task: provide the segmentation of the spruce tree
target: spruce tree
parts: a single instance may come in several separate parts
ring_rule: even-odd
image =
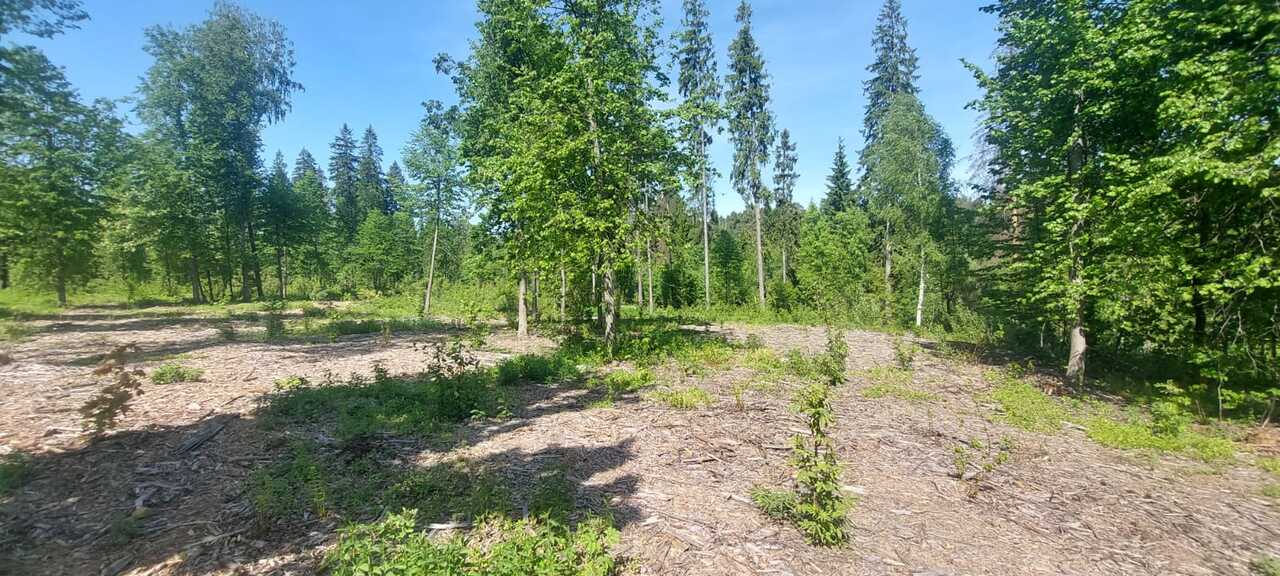
[[[918,64],[914,49],[907,42],[906,21],[901,12],[901,0],[885,0],[877,20],[872,41],[876,59],[866,68],[873,76],[864,82],[864,91],[867,99],[863,131],[865,146],[871,146],[879,138],[879,127],[888,109],[891,96],[899,93],[913,95],[919,93],[916,85]]]
[[[299,153],[295,161],[290,177],[292,181],[296,182],[302,178],[306,173],[312,173],[322,180],[323,174],[317,162],[312,154],[304,147]]]
[[[761,211],[771,195],[762,178],[775,137],[771,111],[768,79],[764,60],[751,28],[752,9],[747,1],[743,0],[738,8],[736,20],[740,26],[739,32],[729,47],[730,73],[726,79],[730,130],[735,149],[732,173],[733,185],[755,216],[756,269],[757,275],[757,302],[762,309],[766,306]]]
[[[827,177],[827,190],[826,195],[822,202],[823,209],[830,214],[860,207],[854,196],[853,184],[851,177],[851,169],[847,159],[846,150],[843,138],[839,138],[830,173]]]
[[[356,174],[356,188],[361,218],[370,211],[376,210],[390,215],[393,211],[393,206],[388,204],[387,185],[381,165],[383,152],[378,142],[377,135],[372,126],[368,126],[364,132],[360,143]]]
[[[796,167],[798,160],[796,144],[791,140],[789,129],[782,129],[777,147],[773,181],[774,185],[772,197],[774,205],[772,212],[775,230],[781,254],[781,273],[784,283],[788,278],[788,257],[793,251],[798,232],[801,209],[793,200],[796,183],[799,177]]]
[[[332,202],[343,239],[348,245],[354,237],[363,216],[357,190],[357,167],[356,144],[352,131],[345,123],[330,146],[329,174],[332,184]]]
[[[684,152],[691,160],[691,169],[688,178],[692,183],[701,218],[702,232],[704,306],[710,307],[711,297],[709,221],[715,198],[709,185],[716,174],[708,150],[723,114],[720,104],[721,91],[713,44],[707,19],[710,14],[703,0],[684,0],[683,29],[675,36],[678,46],[675,58],[679,66],[678,89],[683,100],[678,111],[680,119],[680,138]]]

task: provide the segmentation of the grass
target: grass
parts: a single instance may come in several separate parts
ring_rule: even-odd
[[[1280,559],[1268,554],[1261,554],[1250,561],[1250,567],[1253,573],[1259,576],[1280,576]]]
[[[1145,449],[1160,452],[1184,452],[1202,461],[1211,463],[1227,461],[1233,458],[1235,451],[1234,443],[1229,439],[1211,436],[1190,431],[1170,435],[1156,434],[1148,422],[1138,420],[1122,421],[1103,416],[1093,416],[1085,420],[1086,432],[1089,438],[1105,446],[1121,449]]]
[[[1001,413],[998,419],[1015,427],[1030,431],[1042,433],[1053,433],[1058,431],[1069,415],[1060,405],[1030,383],[1006,372],[987,372],[987,379],[997,384],[990,394],[990,398],[1000,406]]]
[[[19,342],[27,338],[35,332],[33,328],[19,321],[7,320],[0,320],[0,342]]]
[[[715,402],[710,394],[701,388],[695,387],[672,388],[655,391],[652,395],[654,399],[674,409],[689,410],[710,406]]]
[[[1257,466],[1263,470],[1268,472],[1273,475],[1280,476],[1280,457],[1259,457],[1256,462]]]
[[[511,386],[522,382],[541,383],[555,383],[564,382],[578,378],[580,374],[575,364],[562,355],[549,356],[533,354],[525,354],[503,360],[496,367],[498,384],[505,386]]]
[[[866,399],[879,399],[890,397],[918,403],[934,401],[938,397],[934,394],[913,388],[912,383],[913,372],[909,369],[887,366],[879,366],[867,370],[864,375],[872,385],[862,388],[860,394]]]
[[[1272,483],[1264,486],[1261,490],[1261,494],[1266,497],[1278,500],[1280,500],[1280,483]]]
[[[793,517],[797,503],[797,497],[795,493],[788,491],[770,489],[766,487],[758,486],[751,488],[750,497],[752,501],[761,512],[771,519],[781,521],[789,520]]]
[[[12,453],[0,457],[0,497],[6,496],[24,484],[31,476],[29,457],[21,453]]]
[[[204,371],[203,369],[184,366],[176,363],[168,363],[158,367],[151,372],[150,377],[153,383],[162,385],[167,384],[198,381],[203,377]]]

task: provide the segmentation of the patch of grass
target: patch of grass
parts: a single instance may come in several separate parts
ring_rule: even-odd
[[[185,382],[194,382],[198,381],[203,377],[204,371],[203,369],[184,366],[180,364],[172,363],[168,363],[155,368],[150,375],[151,381],[156,384],[169,384]]]
[[[868,399],[881,399],[887,397],[891,397],[915,403],[922,403],[931,402],[937,399],[937,395],[910,387],[886,382],[872,385],[861,390],[861,395]]]
[[[1264,496],[1275,499],[1280,500],[1280,483],[1273,483],[1265,486],[1261,489],[1261,494]]]
[[[35,332],[33,328],[21,322],[8,320],[0,320],[0,341],[7,342],[18,342],[25,339]]]
[[[680,367],[688,374],[707,375],[727,367],[733,359],[734,349],[732,345],[722,340],[716,339],[708,339],[704,340],[692,340],[689,345],[677,347],[673,355]]]
[[[1088,436],[1095,441],[1109,447],[1121,449],[1146,449],[1162,452],[1185,452],[1204,462],[1220,462],[1230,460],[1234,455],[1234,445],[1230,440],[1189,431],[1184,431],[1175,435],[1156,434],[1149,423],[1137,420],[1121,421],[1104,416],[1093,416],[1085,419],[1085,426]]]
[[[1258,576],[1280,576],[1280,559],[1268,554],[1260,554],[1250,562],[1251,571]]]
[[[779,521],[787,521],[794,517],[797,501],[796,493],[780,490],[775,490],[760,486],[752,487],[750,495],[752,501],[761,512],[771,519]]]
[[[0,457],[0,497],[6,496],[27,482],[31,475],[30,461],[29,457],[22,453],[16,452]]]
[[[998,419],[1014,426],[1025,430],[1043,433],[1053,433],[1058,431],[1068,416],[1063,407],[1030,383],[1011,374],[992,371],[987,373],[987,379],[997,384],[990,394],[990,398],[999,404],[1002,412]]]
[[[1257,466],[1263,470],[1275,475],[1280,476],[1280,457],[1259,457],[1256,462]]]
[[[648,370],[641,369],[639,370],[614,370],[600,377],[592,379],[589,383],[589,388],[605,390],[607,398],[615,399],[621,395],[634,393],[654,385],[654,375]]]
[[[511,493],[501,482],[498,476],[472,467],[467,462],[448,462],[425,469],[412,470],[396,480],[385,494],[385,506],[393,508],[414,508],[426,521],[435,522],[459,521],[495,514],[510,514],[513,509]]]
[[[700,408],[712,405],[714,401],[710,394],[700,387],[688,387],[686,388],[675,388],[659,390],[653,393],[654,399],[676,409],[687,410]]]
[[[267,467],[258,470],[250,477],[249,495],[254,509],[257,528],[262,531],[267,531],[276,526],[308,513],[316,517],[325,517],[333,512],[327,467],[322,466],[314,455],[314,450],[308,443],[296,442],[291,446],[291,455]]]
[[[545,517],[534,517],[518,520],[490,517],[482,520],[465,536],[438,539],[418,530],[419,516],[417,510],[408,509],[371,524],[354,524],[342,529],[338,544],[325,555],[324,566],[335,576],[364,576],[370,574],[459,574],[490,576],[525,574],[556,575],[606,575],[615,573],[618,563],[611,553],[619,540],[619,533],[603,518],[589,518],[572,527]]]
[[[751,348],[743,355],[742,364],[756,372],[759,377],[775,380],[786,374],[787,370],[787,364],[785,360],[768,348],[758,347],[760,348]]]

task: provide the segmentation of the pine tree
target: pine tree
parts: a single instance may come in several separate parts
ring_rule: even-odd
[[[310,173],[315,174],[319,180],[323,180],[323,173],[313,155],[304,147],[300,151],[295,161],[290,177],[292,181],[296,182],[301,179],[305,174]]]
[[[753,35],[751,24],[752,9],[746,0],[738,6],[736,21],[740,24],[739,32],[729,47],[730,73],[726,79],[730,130],[735,149],[732,176],[733,185],[755,216],[756,269],[757,277],[757,302],[762,309],[766,306],[761,212],[770,194],[763,180],[763,173],[768,163],[775,136],[770,104],[768,76],[764,68],[765,62]]]
[[[711,300],[709,223],[715,199],[709,185],[716,174],[711,162],[708,150],[723,114],[720,105],[721,87],[719,82],[713,44],[707,20],[709,13],[703,0],[684,0],[683,28],[675,38],[678,44],[676,59],[679,65],[678,88],[683,101],[678,112],[681,119],[680,138],[686,155],[691,158],[692,168],[688,178],[692,183],[701,217],[702,231],[704,306],[710,307]]]
[[[331,192],[333,204],[343,239],[349,244],[354,237],[360,222],[364,215],[358,195],[356,143],[352,131],[344,124],[330,146],[329,174],[332,184]]]
[[[838,142],[837,149],[834,156],[830,173],[827,177],[827,191],[822,203],[823,209],[829,213],[834,213],[852,209],[863,208],[855,198],[851,176],[851,169],[848,162],[843,137]]]
[[[400,211],[403,206],[403,200],[408,193],[408,183],[398,162],[394,160],[387,170],[385,180],[384,195],[382,200],[382,204],[389,213],[394,213]]]
[[[270,174],[267,178],[262,204],[263,216],[269,243],[274,249],[277,283],[277,295],[280,300],[287,299],[287,275],[286,264],[288,251],[291,245],[297,241],[305,224],[299,216],[299,203],[294,196],[293,186],[288,175],[288,167],[281,152],[277,151]]]

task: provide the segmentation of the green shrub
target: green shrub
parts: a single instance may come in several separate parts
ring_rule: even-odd
[[[1268,554],[1263,554],[1256,557],[1251,561],[1250,567],[1253,573],[1259,576],[1280,576],[1280,560],[1275,557]]]
[[[852,502],[842,494],[840,482],[841,467],[836,458],[834,446],[827,431],[834,420],[829,398],[831,384],[811,384],[799,392],[794,408],[808,420],[809,437],[795,436],[792,463],[796,469],[796,480],[800,487],[792,520],[811,543],[824,546],[835,546],[847,541],[847,514]]]
[[[605,519],[589,518],[573,527],[542,517],[513,520],[491,517],[480,521],[467,536],[435,539],[418,530],[417,510],[408,509],[372,524],[356,524],[342,528],[338,544],[326,554],[323,566],[335,576],[364,576],[374,574],[463,574],[474,576],[509,576],[529,574],[544,576],[605,576],[615,573],[617,562],[611,553],[619,539],[618,533]]]
[[[751,490],[750,497],[753,503],[768,517],[775,520],[790,520],[794,517],[797,504],[797,499],[795,493],[756,486]]]
[[[916,355],[919,350],[919,346],[915,343],[901,336],[897,336],[893,343],[893,349],[896,366],[903,370],[907,370],[911,369]]]
[[[1216,462],[1227,461],[1234,457],[1234,444],[1228,439],[1209,436],[1194,432],[1184,431],[1174,436],[1157,433],[1150,424],[1134,419],[1127,421],[1120,421],[1104,416],[1093,416],[1085,420],[1086,434],[1095,441],[1105,446],[1121,449],[1148,449],[1160,452],[1187,452],[1198,459],[1207,462]]]
[[[589,383],[592,388],[603,388],[608,398],[616,398],[621,395],[637,392],[653,385],[655,376],[647,370],[615,370],[594,379]]]
[[[562,382],[576,378],[580,375],[575,365],[562,355],[547,356],[532,354],[525,354],[501,361],[497,367],[497,380],[500,385],[508,386],[516,384],[522,380],[537,383]]]
[[[154,384],[168,384],[184,382],[193,382],[198,381],[203,377],[204,369],[188,367],[178,364],[169,363],[158,367],[152,371],[150,378]]]
[[[660,390],[653,393],[654,398],[672,408],[684,410],[699,408],[712,405],[714,401],[710,394],[701,388],[695,387],[677,388]]]
[[[296,442],[291,446],[291,455],[270,466],[257,470],[251,477],[249,491],[255,514],[256,527],[261,531],[268,531],[273,527],[298,517],[305,511],[322,518],[332,512],[329,486],[324,467],[318,463],[310,446],[301,442]]]

